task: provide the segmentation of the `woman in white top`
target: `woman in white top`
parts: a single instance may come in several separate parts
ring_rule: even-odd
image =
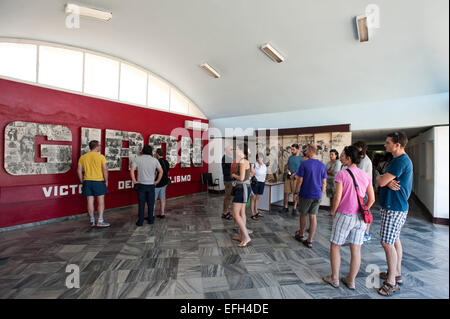
[[[337,150],[335,149],[331,149],[330,152],[330,160],[326,165],[327,171],[326,192],[326,196],[330,198],[330,203],[334,203],[333,202],[336,191],[335,177],[338,174],[341,169],[342,164],[339,160],[339,154]],[[326,212],[325,216],[330,216],[331,214]]]
[[[264,216],[258,211],[257,207],[259,198],[264,192],[265,181],[267,172],[267,168],[263,161],[264,157],[262,153],[258,153],[256,157],[257,162],[253,166],[255,173],[254,178],[256,178],[256,181],[252,183],[251,211],[251,219],[255,220],[260,217]]]

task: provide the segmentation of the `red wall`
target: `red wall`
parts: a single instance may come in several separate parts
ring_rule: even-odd
[[[184,128],[184,120],[199,120],[192,117],[173,114],[79,95],[11,81],[0,79],[0,126],[1,130],[0,141],[0,227],[5,227],[83,213],[87,211],[85,198],[78,194],[46,198],[42,188],[57,185],[67,185],[80,184],[75,170],[80,154],[81,128],[85,127],[102,129],[102,147],[104,147],[105,129],[109,129],[142,133],[146,145],[151,134],[170,135],[172,129],[179,127]],[[16,176],[8,174],[4,168],[4,137],[6,124],[15,121],[65,125],[72,131],[72,142],[62,142],[46,141],[44,137],[36,137],[36,150],[40,143],[51,144],[72,145],[72,166],[70,171],[64,174]],[[106,209],[134,204],[138,201],[134,190],[118,190],[118,182],[129,180],[128,159],[123,159],[122,164],[122,171],[109,171],[109,191],[105,199]],[[196,193],[202,191],[200,174],[208,171],[207,162],[200,167],[181,168],[179,162],[175,168],[170,169],[169,176],[178,176],[191,175],[191,182],[172,183],[167,189],[167,198]],[[204,148],[208,141],[203,141]],[[189,131],[192,139],[193,131]],[[202,118],[202,122],[209,123]]]

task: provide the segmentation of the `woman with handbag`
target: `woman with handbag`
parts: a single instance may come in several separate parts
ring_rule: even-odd
[[[340,248],[349,237],[351,256],[350,267],[350,271],[347,277],[342,277],[341,280],[350,290],[355,290],[355,279],[359,271],[361,260],[361,246],[363,243],[366,226],[366,220],[369,224],[371,221],[368,215],[371,215],[369,210],[375,201],[375,197],[373,188],[371,178],[368,174],[357,167],[361,159],[361,154],[355,146],[346,146],[340,157],[341,162],[348,168],[341,170],[335,177],[336,191],[332,205],[331,214],[334,217],[331,235],[330,258],[332,274],[324,277],[323,280],[334,287],[339,287],[339,273],[341,260],[340,253]],[[367,193],[368,199],[366,206],[362,200]]]
[[[232,173],[230,177],[234,178],[232,194],[234,194],[232,213],[233,211],[233,217],[239,228],[239,235],[232,238],[235,240],[240,241],[239,247],[243,247],[250,246],[252,243],[246,227],[246,204],[251,193],[250,182],[250,177],[255,173],[248,160],[248,149],[246,145],[242,147],[237,146],[236,151],[236,158],[238,162],[238,171]]]
[[[251,219],[256,220],[260,217],[264,216],[259,212],[257,208],[259,197],[264,193],[265,181],[267,172],[267,168],[263,161],[264,157],[262,153],[258,153],[256,156],[256,162],[253,166],[254,170],[255,170],[255,174],[252,178],[251,189],[252,187],[251,206]]]

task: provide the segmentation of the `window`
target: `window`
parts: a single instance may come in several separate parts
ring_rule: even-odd
[[[86,52],[85,57],[84,92],[90,94],[113,99],[118,99],[119,83],[119,62],[111,59],[87,53]]]
[[[121,62],[120,83],[120,91],[119,100],[144,105],[146,104],[147,88],[147,73],[137,68],[127,64]]]
[[[83,70],[83,52],[47,46],[39,46],[39,61],[38,82],[43,84],[50,85],[66,89],[82,92]]]
[[[181,94],[176,90],[172,88],[170,96],[170,111],[175,112],[186,114],[188,114],[189,110],[189,101]]]
[[[166,81],[137,66],[122,60],[79,48],[53,44],[45,42],[16,39],[15,42],[0,42],[0,76],[42,84],[52,87],[84,93],[92,96],[131,103],[137,105],[151,107],[157,109],[189,115],[200,118],[206,119],[205,115],[183,94]]]
[[[148,81],[148,101],[147,105],[151,107],[167,110],[169,110],[169,102],[170,86],[165,83],[159,79],[149,74]]]
[[[194,105],[193,104],[189,104],[189,115],[193,115],[192,116],[206,119],[206,118],[202,112]]]
[[[10,43],[0,43],[0,75],[15,78],[22,80],[34,82],[36,81],[36,66],[37,46],[32,44]]]

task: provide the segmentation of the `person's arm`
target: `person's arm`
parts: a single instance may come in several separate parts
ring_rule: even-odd
[[[239,168],[240,166],[239,172],[240,170],[240,175],[234,174],[233,172],[232,177],[235,178],[236,180],[243,181],[244,181],[245,175],[245,166],[244,168],[245,163],[244,162],[240,162],[242,163],[239,163]]]
[[[102,168],[103,176],[105,183],[106,187],[108,187],[108,172],[107,165],[106,163],[102,163]]]
[[[139,184],[138,183],[135,176],[136,166],[135,167],[132,163],[130,171],[130,176],[132,180],[133,185]]]
[[[294,200],[297,199],[303,180],[303,177],[301,177],[297,175],[295,175],[296,180],[296,184],[294,196]]]
[[[370,183],[366,191],[367,197],[368,195],[368,200],[366,204],[370,210],[375,201],[375,195],[372,183]]]
[[[343,185],[341,182],[337,182],[336,185],[336,192],[333,199],[332,206],[330,213],[333,216],[335,216],[340,202],[342,197]]]
[[[376,178],[377,183],[382,187],[384,187],[386,186],[393,181],[396,182],[393,180],[397,177],[396,176],[391,174],[392,173],[386,173],[382,175],[381,175]]]
[[[157,185],[160,181],[163,175],[163,170],[161,166],[160,165],[157,169],[158,173],[158,176],[156,182],[155,180],[155,185]]]
[[[323,179],[322,191],[322,195],[325,191],[326,189],[326,179],[327,181],[326,177],[325,179]]]
[[[79,163],[77,169],[77,174],[81,184],[82,182],[83,184],[83,168]]]

